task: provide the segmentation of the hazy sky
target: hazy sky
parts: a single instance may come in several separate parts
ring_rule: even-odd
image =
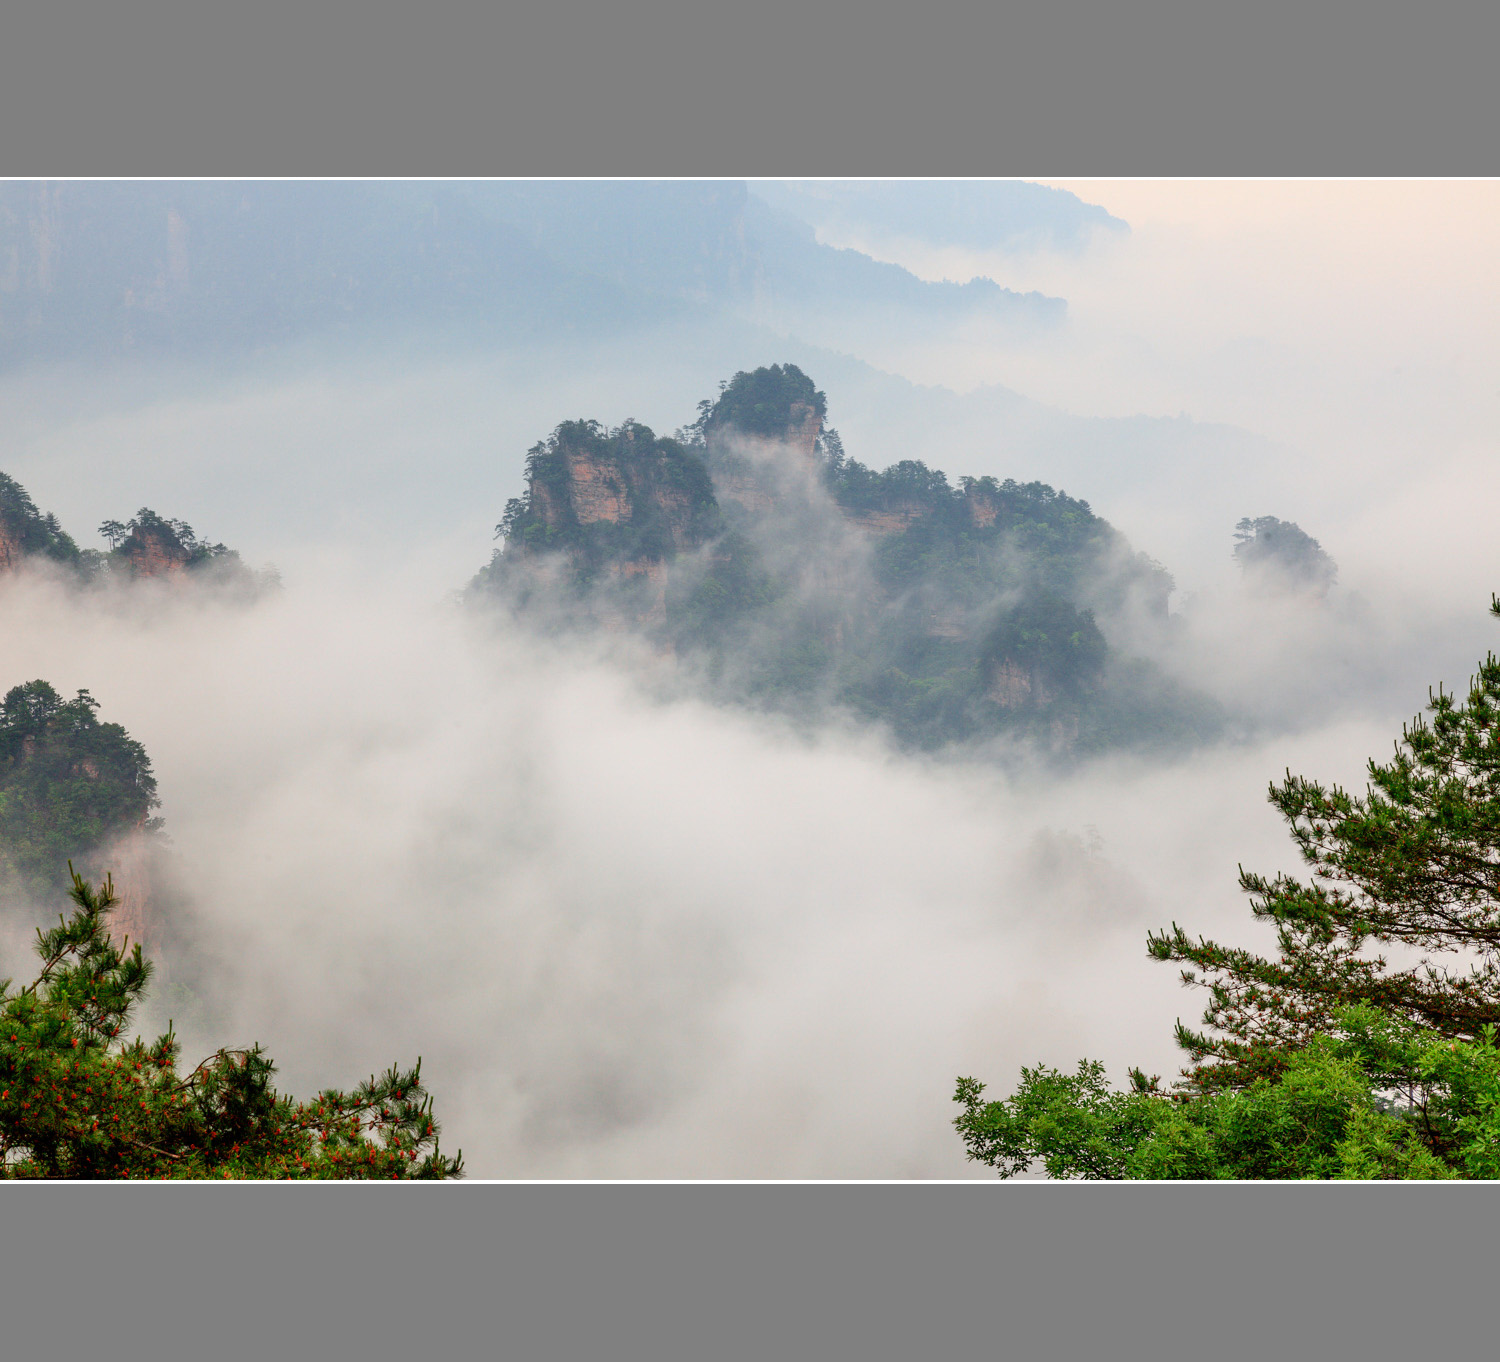
[[[1491,319],[1500,273],[1492,243],[1500,226],[1500,184],[1487,181],[1086,181],[1045,181],[1104,207],[1130,224],[1129,234],[1103,233],[1088,252],[1021,255],[927,248],[916,242],[868,243],[923,276],[961,278],[983,273],[1014,288],[1036,288],[1068,299],[1072,323],[1110,363],[1087,371],[1055,372],[1046,354],[1005,360],[1013,387],[1095,414],[1157,413],[1231,421],[1286,438],[1365,438],[1382,433],[1394,412],[1426,431],[1436,419],[1455,437],[1485,439],[1500,408],[1500,384],[1493,381],[1500,343]],[[996,380],[978,356],[965,374],[942,357],[947,381]]]

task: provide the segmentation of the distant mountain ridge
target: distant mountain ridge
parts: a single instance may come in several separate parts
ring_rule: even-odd
[[[770,207],[738,181],[574,182],[0,181],[0,364],[69,356],[154,353],[239,354],[323,334],[363,337],[373,328],[448,333],[498,342],[620,330],[703,307],[774,326],[802,328],[812,340],[835,313],[855,313],[865,325],[900,328],[943,326],[978,317],[1006,327],[1054,326],[1066,312],[1062,300],[1010,292],[984,279],[961,285],[926,283],[899,267],[818,244],[806,223]]]

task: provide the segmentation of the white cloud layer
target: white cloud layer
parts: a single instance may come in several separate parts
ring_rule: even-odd
[[[1386,735],[1365,721],[1165,767],[1120,761],[1061,778],[960,768],[894,756],[875,737],[799,737],[769,720],[645,698],[618,667],[510,632],[494,637],[403,585],[329,560],[316,578],[248,611],[166,598],[76,598],[47,583],[12,582],[0,594],[7,673],[89,688],[153,753],[190,920],[185,928],[206,953],[203,1018],[178,1021],[192,1049],[259,1038],[279,1061],[287,1088],[304,1092],[421,1054],[450,1134],[478,1176],[962,1176],[968,1171],[948,1125],[952,1079],[967,1072],[1004,1086],[1021,1064],[1093,1056],[1175,1072],[1170,1020],[1198,1009],[1143,952],[1144,931],[1174,921],[1255,941],[1234,883],[1234,863],[1290,867],[1290,849],[1262,793],[1285,763],[1348,778]]]

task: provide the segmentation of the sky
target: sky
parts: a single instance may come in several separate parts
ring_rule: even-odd
[[[974,331],[851,355],[743,326],[673,323],[622,340],[480,350],[295,348],[226,370],[181,363],[58,367],[0,377],[1,467],[76,531],[146,504],[283,571],[285,591],[251,608],[142,591],[79,597],[40,577],[0,585],[0,655],[7,684],[43,676],[65,693],[85,685],[151,752],[169,831],[171,876],[197,956],[197,999],[162,994],[190,1044],[264,1042],[292,1092],[345,1082],[419,1055],[454,1145],[479,1177],[968,1177],[949,1098],[960,1073],[1006,1092],[1021,1066],[1092,1058],[1174,1074],[1173,1019],[1196,1020],[1201,1004],[1144,953],[1146,930],[1170,925],[1267,946],[1236,888],[1236,867],[1295,870],[1294,850],[1264,794],[1286,770],[1357,784],[1440,680],[1458,686],[1493,640],[1496,366],[1496,184],[1464,182],[1054,182],[1130,224],[1075,251],[967,253],[914,240],[839,239],[930,278],[987,278],[1068,299],[1065,326],[1024,340]],[[1084,498],[1176,576],[1172,638],[1126,641],[1258,717],[1256,735],[1179,760],[1105,759],[1066,773],[917,759],[834,721],[814,733],[651,691],[648,659],[477,628],[451,597],[488,557],[505,498],[519,494],[524,451],[563,418],[638,419],[669,432],[734,369],[793,358],[824,388],[849,452],[875,465],[917,455],[951,472],[1040,478]],[[1228,553],[1236,517],[1295,518],[1339,563],[1340,580],[1324,606],[1251,598]]]

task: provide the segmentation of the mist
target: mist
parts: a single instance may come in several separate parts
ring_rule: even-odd
[[[171,878],[190,912],[177,931],[193,943],[191,1011],[173,1019],[189,1054],[255,1038],[267,1046],[289,1091],[309,1092],[420,1054],[449,1134],[477,1177],[934,1177],[966,1174],[946,1121],[953,1077],[972,1071],[1003,1081],[1022,1064],[1092,1056],[1174,1072],[1169,1019],[1184,1009],[1170,974],[1144,960],[1143,932],[1176,919],[1244,940],[1233,863],[1291,867],[1262,790],[1287,756],[1349,776],[1377,733],[1350,725],[1274,753],[1252,749],[1172,767],[1110,762],[1070,778],[951,767],[894,755],[876,736],[823,731],[812,738],[762,717],[651,698],[617,665],[517,633],[498,636],[401,585],[328,560],[316,582],[247,609],[172,600],[80,600],[49,581],[15,581],[0,597],[11,670],[93,688],[109,714],[127,714],[167,784]],[[163,1024],[172,994],[142,1020]]]
[[[42,676],[64,693],[86,686],[152,755],[169,836],[162,867],[176,919],[142,1029],[175,1022],[190,1061],[220,1045],[263,1042],[291,1093],[344,1084],[419,1054],[451,1149],[480,1177],[990,1177],[964,1161],[949,1099],[961,1073],[1008,1092],[1021,1066],[1101,1058],[1119,1081],[1127,1065],[1174,1076],[1173,1018],[1197,1021],[1200,1000],[1145,954],[1145,932],[1169,926],[1269,949],[1236,886],[1236,868],[1298,871],[1295,849],[1264,795],[1286,770],[1356,787],[1438,682],[1459,687],[1494,640],[1485,609],[1500,577],[1486,514],[1496,491],[1491,390],[1473,381],[1493,280],[1479,253],[1490,200],[1454,186],[1406,186],[1447,206],[1449,232],[1420,237],[1416,207],[1401,217],[1411,271],[1364,200],[1310,185],[1258,247],[1244,215],[1194,218],[1071,186],[1131,226],[985,248],[865,234],[845,206],[837,240],[930,278],[987,278],[1067,299],[1067,322],[1025,335],[962,322],[903,348],[884,334],[843,350],[741,315],[656,318],[625,335],[436,344],[377,329],[357,343],[307,339],[246,358],[53,359],[0,375],[5,469],[75,533],[146,504],[281,570],[286,588],[251,605],[142,585],[89,594],[37,571],[0,578],[0,651],[6,686]],[[454,596],[488,558],[505,501],[521,492],[525,451],[564,418],[637,419],[671,432],[736,369],[795,361],[819,384],[850,455],[874,466],[913,457],[957,475],[1044,480],[1089,504],[1175,576],[1169,629],[1122,623],[1109,642],[1218,699],[1244,721],[1221,741],[1188,752],[1101,756],[1065,769],[1020,755],[999,763],[912,753],[832,712],[813,725],[713,703],[629,639],[558,636],[464,610]],[[1326,599],[1256,591],[1230,557],[1234,521],[1265,514],[1297,521],[1339,564]],[[1291,280],[1315,326],[1257,300],[1269,280]],[[9,932],[0,973],[29,978],[21,937]],[[1387,324],[1374,297],[1376,269],[1405,311]],[[1430,362],[1390,388],[1388,372],[1426,346]]]

